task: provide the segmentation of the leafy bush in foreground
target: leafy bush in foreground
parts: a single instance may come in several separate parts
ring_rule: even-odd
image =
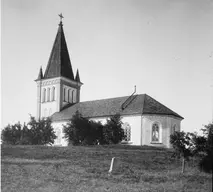
[[[106,124],[104,125],[103,125],[99,122],[92,121],[85,118],[77,111],[75,115],[71,118],[70,122],[65,125],[64,126],[63,131],[65,135],[64,137],[68,140],[69,144],[78,145],[87,145],[108,144],[116,144],[123,140],[124,138],[124,132],[121,126],[122,126],[120,115],[117,114],[108,119]]]
[[[7,125],[2,131],[1,136],[3,144],[10,144],[15,145],[19,144],[26,145],[38,145],[53,144],[56,137],[56,136],[51,125],[51,121],[49,118],[38,120],[31,116],[29,121],[27,125],[24,124],[23,126],[19,123],[17,123],[13,125]]]
[[[185,166],[185,161],[188,161],[190,156],[192,156],[193,155],[192,150],[193,144],[191,139],[191,135],[192,136],[194,135],[190,133],[186,133],[182,131],[183,132],[174,132],[174,134],[170,135],[170,142],[175,150],[174,155],[179,158],[182,158],[182,173],[184,172]]]
[[[193,156],[197,156],[201,157],[199,164],[200,171],[201,170],[210,173],[212,172],[213,152],[213,123],[204,126],[203,133],[202,137],[198,135],[193,133],[177,132],[176,132],[170,136],[170,142],[175,150],[174,155],[178,157],[182,157],[183,162],[182,163],[182,172],[184,172],[185,162],[185,160],[189,160],[189,157]]]
[[[213,153],[213,123],[209,123],[209,124],[204,126],[204,134],[206,138],[206,143],[203,148],[204,155],[203,156],[199,164],[199,168],[204,171],[210,173],[212,172]]]

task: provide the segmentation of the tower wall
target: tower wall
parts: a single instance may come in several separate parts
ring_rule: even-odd
[[[79,94],[81,84],[77,82],[69,80],[63,77],[58,77],[56,78],[49,79],[45,79],[38,81],[37,82],[37,118],[47,117],[50,116],[56,112],[62,111],[60,110],[67,105],[72,103],[76,103],[80,101]]]

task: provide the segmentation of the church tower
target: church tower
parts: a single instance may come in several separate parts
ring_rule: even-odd
[[[79,71],[77,70],[75,77],[74,76],[67,46],[63,29],[63,25],[62,21],[60,21],[56,37],[53,46],[49,59],[44,75],[41,67],[39,73],[37,80],[35,80],[37,84],[37,118],[39,119],[43,117],[47,117],[52,115],[53,113],[61,111],[61,109],[68,105],[80,102],[80,89],[82,84],[80,81]],[[59,15],[62,20],[63,16]]]

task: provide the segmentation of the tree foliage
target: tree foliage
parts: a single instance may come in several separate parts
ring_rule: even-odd
[[[31,115],[28,125],[30,128],[30,132],[29,130],[28,135],[30,139],[32,145],[39,145],[52,144],[54,143],[54,139],[56,139],[56,136],[54,132],[53,128],[51,124],[52,122],[50,118],[43,118],[39,120],[36,120],[34,116],[33,118]]]
[[[113,116],[109,119],[105,125],[103,125],[99,122],[96,122],[92,120],[89,120],[85,118],[77,111],[75,115],[71,118],[70,122],[68,123],[64,126],[63,131],[65,135],[64,137],[68,140],[69,144],[76,145],[87,145],[108,144],[116,144],[120,142],[124,137],[124,133],[122,128],[122,124],[121,120],[120,115],[117,114]]]
[[[65,135],[64,137],[68,140],[69,144],[76,145],[94,145],[99,143],[100,141],[101,143],[102,126],[100,122],[96,122],[89,120],[85,118],[77,111],[73,116],[70,121],[67,125],[64,125],[63,131]]]
[[[22,127],[20,123],[17,123],[13,125],[8,124],[2,131],[1,134],[1,138],[3,143],[8,144],[15,145],[20,143],[21,142],[21,138],[22,134],[21,131],[21,127]]]
[[[185,160],[189,160],[189,157],[194,156],[196,156],[200,158],[199,164],[199,168],[204,171],[207,172],[212,172],[213,152],[213,123],[209,123],[211,124],[205,125],[203,129],[200,129],[203,131],[203,135],[198,135],[194,133],[176,132],[170,136],[170,142],[172,145],[174,149],[174,155],[178,157],[182,157],[183,159],[183,166],[182,171],[184,171]]]
[[[202,148],[202,152],[204,152],[203,156],[202,157],[200,162],[199,163],[199,168],[204,171],[209,173],[212,172],[213,153],[213,122],[206,125],[205,125],[203,130],[204,132],[204,138],[206,138],[206,142],[205,145],[201,145],[203,146]]]
[[[191,156],[194,154],[192,153],[193,147],[192,139],[193,135],[192,133],[186,133],[183,131],[181,132],[174,132],[174,134],[170,135],[170,143],[172,144],[174,151],[174,155],[179,158],[182,158],[182,173],[184,172],[185,168],[185,161],[188,161],[190,156]]]
[[[104,143],[107,144],[116,144],[120,142],[125,138],[124,131],[122,128],[122,123],[121,118],[119,114],[115,114],[114,116],[110,117],[110,119],[108,119],[106,124],[104,125],[103,132]]]
[[[53,144],[56,137],[56,136],[51,125],[51,121],[49,118],[45,119],[37,120],[33,117],[31,115],[29,123],[26,126],[25,122],[23,126],[19,123],[13,124],[15,125],[7,125],[2,131],[1,136],[3,144],[10,144],[15,145],[19,144],[26,145],[38,145]]]
[[[193,135],[192,133],[186,133],[183,131],[179,132],[174,132],[174,134],[170,135],[170,142],[172,145],[174,150],[174,155],[178,157],[178,158],[182,157],[186,160],[188,160],[189,157],[193,155],[192,154],[193,144],[191,139]]]

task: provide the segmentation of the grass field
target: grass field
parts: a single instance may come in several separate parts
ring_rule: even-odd
[[[31,192],[35,191],[44,192],[84,192],[109,192],[113,191],[124,192],[181,192],[185,191],[190,192],[208,192],[212,191],[212,178],[211,174],[202,173],[196,168],[197,160],[191,161],[186,165],[186,171],[183,175],[181,172],[181,164],[178,160],[171,158],[171,151],[165,149],[161,149],[149,147],[120,146],[122,145],[113,146],[74,147],[21,146],[3,146],[1,148],[1,192],[8,192],[12,191],[17,192]],[[112,174],[108,175],[111,160],[112,156],[116,158]]]

